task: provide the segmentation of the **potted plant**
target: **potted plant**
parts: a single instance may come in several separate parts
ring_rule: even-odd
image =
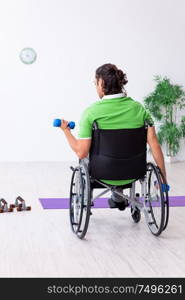
[[[161,145],[165,145],[166,151],[165,161],[170,162],[175,161],[175,157],[179,151],[181,138],[185,136],[185,116],[179,117],[179,113],[185,106],[185,92],[182,86],[176,84],[172,84],[169,78],[165,77],[157,76],[153,79],[157,82],[154,91],[147,96],[144,100],[145,107],[149,110],[151,114],[154,118],[160,124],[157,130],[158,139]]]

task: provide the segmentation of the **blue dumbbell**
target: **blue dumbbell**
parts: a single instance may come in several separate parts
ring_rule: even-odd
[[[162,183],[162,192],[168,192],[170,190],[170,186],[167,184]]]
[[[53,124],[54,127],[60,127],[62,123],[62,120],[60,119],[54,119]],[[75,127],[75,122],[71,121],[68,123],[68,127],[71,129],[74,129]]]

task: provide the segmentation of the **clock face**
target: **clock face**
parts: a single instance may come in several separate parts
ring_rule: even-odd
[[[30,64],[34,63],[37,57],[37,55],[34,49],[30,48],[25,48],[21,50],[20,54],[20,58],[22,62],[26,64]]]

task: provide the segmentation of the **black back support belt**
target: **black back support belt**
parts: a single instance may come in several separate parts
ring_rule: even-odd
[[[93,131],[92,144],[89,157],[90,159],[89,168],[90,174],[92,178],[100,179],[115,180],[123,180],[141,178],[145,175],[146,171],[146,153],[147,131],[147,127],[145,126],[139,128],[133,129],[117,129],[119,130],[100,129],[96,126]]]

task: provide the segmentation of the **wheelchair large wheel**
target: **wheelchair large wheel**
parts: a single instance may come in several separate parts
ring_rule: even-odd
[[[70,197],[70,207],[69,211],[70,215],[70,219],[71,227],[73,231],[80,239],[84,238],[88,228],[89,220],[91,212],[91,196],[90,183],[88,169],[85,163],[81,162],[79,166],[74,169],[73,168],[72,180],[71,178]]]
[[[168,202],[168,195],[164,192],[163,191],[162,185],[163,181],[162,180],[163,178],[161,174],[160,169],[153,164],[148,162],[147,166],[146,181],[146,195],[144,200],[145,204],[145,215],[147,223],[148,226],[153,235],[159,236],[164,229],[166,228],[168,221],[169,210],[168,207],[169,207]]]
[[[168,191],[166,190],[163,191],[164,196],[165,212],[165,219],[164,224],[163,231],[165,230],[168,224],[169,218],[169,200]],[[162,179],[163,183],[166,183],[164,176],[161,171],[160,168],[157,167]]]

